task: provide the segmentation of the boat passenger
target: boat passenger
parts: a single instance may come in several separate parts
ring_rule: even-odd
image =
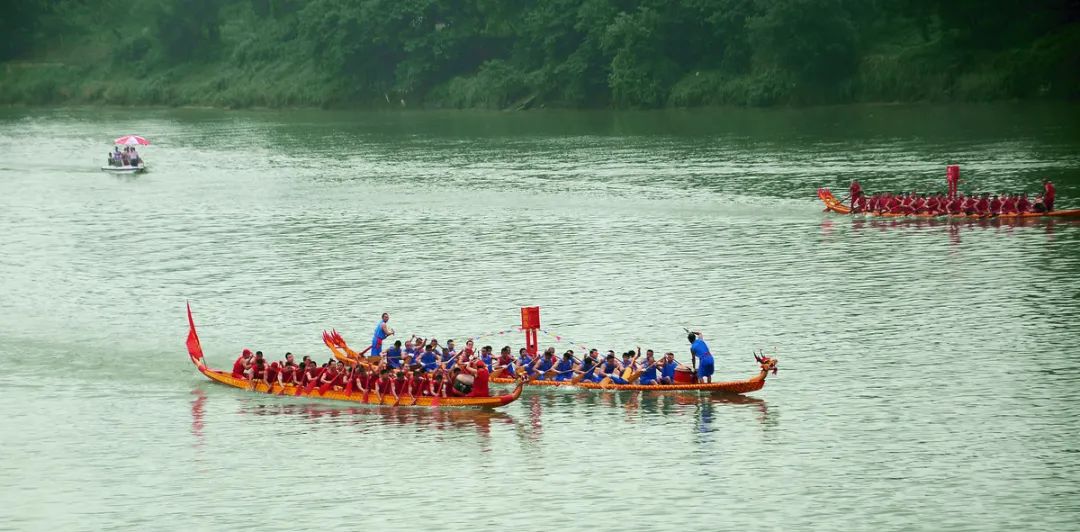
[[[975,214],[975,199],[971,196],[964,196],[961,203],[960,208],[964,214],[969,216]]]
[[[140,162],[140,158],[135,148],[131,146],[129,154],[129,162],[131,166],[138,166]]]
[[[262,380],[265,376],[265,367],[266,363],[262,351],[256,351],[253,359],[248,369],[248,378],[252,380]]]
[[[265,375],[265,379],[269,386],[272,388],[274,384],[277,384],[281,382],[282,367],[281,363],[277,361],[273,361],[267,367]]]
[[[575,364],[574,354],[572,350],[569,350],[564,353],[562,360],[554,367],[554,372],[553,381],[560,382],[571,380],[574,376]]]
[[[714,361],[711,352],[702,337],[700,332],[693,332],[688,334],[688,340],[691,344],[691,355],[698,360],[698,367],[697,378],[698,382],[712,383],[711,379],[714,372]]]
[[[989,202],[989,212],[991,216],[996,216],[1001,214],[1002,202],[998,195],[994,194]]]
[[[242,352],[241,356],[235,361],[231,375],[234,378],[242,379],[246,377],[247,370],[250,368],[253,354],[250,350],[245,348]]]
[[[444,379],[444,371],[435,372],[430,382],[430,395],[434,397],[447,397],[446,383]]]
[[[466,346],[461,353],[463,362],[470,362],[473,356],[475,356],[474,342],[471,338],[466,341]]]
[[[389,314],[384,312],[381,316],[381,320],[376,325],[373,335],[370,351],[371,356],[380,356],[382,351],[382,344],[385,339],[386,338],[394,334],[394,330],[387,325],[390,318]]]
[[[640,375],[639,383],[643,385],[648,385],[657,384],[659,377],[657,373],[657,361],[654,357],[654,353],[652,349],[648,349],[646,352],[645,359],[643,363],[643,368]]]
[[[488,368],[489,372],[493,371],[493,363],[492,346],[488,345],[482,347],[480,352],[479,359],[484,362],[485,366]]]
[[[583,358],[579,367],[578,374],[582,376],[580,380],[595,382],[600,380],[597,376],[597,369],[602,362],[599,358],[598,349],[590,349],[588,356]]]
[[[537,361],[535,373],[537,379],[544,380],[549,380],[549,372],[552,372],[558,361],[554,347],[548,347]]]
[[[1017,196],[1013,194],[1006,194],[1002,201],[1002,204],[1000,208],[1000,214],[1013,214],[1017,213]]]
[[[518,357],[515,361],[516,368],[518,373],[523,373],[527,379],[531,380],[533,379],[534,365],[535,360],[531,356],[530,357],[526,348],[520,348]]]
[[[336,363],[335,365],[329,365],[325,367],[325,371],[323,371],[317,382],[317,386],[321,386],[328,385],[331,389],[334,388],[339,376]]]
[[[861,186],[857,180],[852,180],[852,181],[849,187],[849,196],[851,201],[851,205],[855,205],[856,201],[863,196],[862,190]]]
[[[599,369],[601,380],[605,379],[609,379],[616,384],[629,384],[626,380],[622,378],[621,373],[622,369],[613,352],[609,352],[604,361]]]
[[[402,342],[399,340],[394,343],[392,348],[388,349],[385,356],[387,361],[388,366],[394,369],[400,368],[402,365]]]
[[[665,355],[660,364],[661,373],[660,380],[660,384],[675,384],[675,373],[678,367],[678,363],[675,361],[673,352],[668,352]]]
[[[976,215],[983,216],[988,216],[991,214],[990,207],[989,193],[984,193],[979,199],[974,202],[974,210]]]
[[[493,374],[498,374],[504,377],[511,377],[515,375],[515,367],[514,360],[511,354],[511,350],[510,346],[504,346],[501,350],[498,358],[493,369]]]
[[[925,195],[914,195],[911,206],[913,214],[918,213],[925,213],[928,209],[928,201]]]
[[[489,373],[486,366],[482,361],[478,360],[471,364],[466,364],[462,365],[462,370],[466,373],[474,377],[472,388],[469,394],[472,397],[490,397],[489,384]]]
[[[1056,190],[1052,182],[1045,178],[1044,183],[1043,204],[1047,213],[1054,211],[1054,206],[1056,194]]]
[[[287,353],[285,362],[282,366],[282,375],[281,382],[285,385],[295,385],[298,381],[298,369],[293,356],[291,353]]]
[[[625,372],[629,369],[632,373],[636,368],[635,355],[635,351],[631,350],[626,352],[622,355],[621,367],[623,371],[624,379],[630,375]],[[639,349],[638,355],[640,355],[640,347]]]
[[[420,356],[418,360],[425,370],[430,372],[436,369],[439,365],[438,355],[434,351],[434,344],[429,344],[424,347],[424,351]]]
[[[1026,192],[1017,196],[1016,203],[1016,212],[1021,213],[1025,213],[1030,212],[1031,208],[1031,203],[1028,198]]]

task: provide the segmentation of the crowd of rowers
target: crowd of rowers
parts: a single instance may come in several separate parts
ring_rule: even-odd
[[[877,193],[870,196],[858,195],[852,203],[852,212],[903,214],[954,215],[995,216],[1028,213],[1044,213],[1053,210],[1052,203],[1046,202],[1041,194],[1036,197],[1034,203],[1024,194],[1011,194],[993,195],[987,194],[966,196],[961,193],[951,198],[943,195]]]
[[[858,181],[853,181],[849,190],[852,212],[905,215],[922,214],[938,216],[947,215],[961,215],[990,217],[994,216],[1049,212],[1054,210],[1055,188],[1049,180],[1044,180],[1044,192],[1036,195],[1034,201],[1030,201],[1027,194],[998,194],[965,195],[957,192],[955,182],[949,181],[949,194],[885,193],[878,193],[868,196],[863,193]]]
[[[477,352],[471,339],[459,352],[451,339],[444,347],[435,339],[426,340],[413,337],[405,342],[397,341],[385,353],[369,358],[361,356],[358,363],[350,364],[332,359],[320,366],[307,355],[297,362],[292,353],[286,353],[284,360],[269,362],[260,351],[244,350],[233,366],[232,377],[274,385],[289,385],[375,394],[381,403],[381,396],[406,397],[489,397],[488,381],[491,376],[534,380],[588,382],[609,382],[617,384],[674,384],[676,370],[682,366],[670,351],[658,359],[652,350],[645,350],[643,361],[640,348],[622,353],[621,361],[611,350],[602,358],[596,348],[580,359],[569,349],[560,358],[553,347],[533,357],[522,347],[515,358],[510,346],[504,346],[496,357],[491,346],[483,346]]]

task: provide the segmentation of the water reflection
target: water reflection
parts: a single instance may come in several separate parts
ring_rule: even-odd
[[[206,396],[205,392],[201,388],[196,388],[191,392],[195,397],[191,404],[192,426],[192,433],[195,438],[195,447],[200,448],[204,445],[205,441],[203,432]]]
[[[488,436],[494,424],[515,424],[514,418],[506,412],[465,409],[439,408],[400,408],[381,406],[338,407],[318,404],[288,404],[254,403],[243,403],[238,411],[240,415],[296,417],[308,424],[330,423],[335,425],[344,424],[359,426],[372,424],[401,426],[410,425],[422,425],[424,429],[445,430],[474,429],[479,435]],[[201,391],[196,391],[201,396],[192,404],[193,433],[201,439],[203,425],[202,416],[205,398]]]

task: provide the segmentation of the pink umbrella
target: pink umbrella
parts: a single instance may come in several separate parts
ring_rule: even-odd
[[[127,135],[116,139],[114,142],[117,145],[148,145],[151,143],[144,138],[140,136],[134,135]]]

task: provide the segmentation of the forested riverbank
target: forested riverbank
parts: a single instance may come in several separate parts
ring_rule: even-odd
[[[7,39],[0,46],[0,104],[92,103],[138,105],[503,108],[558,107],[656,108],[719,105],[760,106],[862,102],[973,101],[1080,98],[1080,3],[1074,0],[1035,0],[1025,3],[1002,0],[560,0],[508,2],[485,0],[171,0],[137,3],[110,0],[29,0],[0,7],[0,26]]]

